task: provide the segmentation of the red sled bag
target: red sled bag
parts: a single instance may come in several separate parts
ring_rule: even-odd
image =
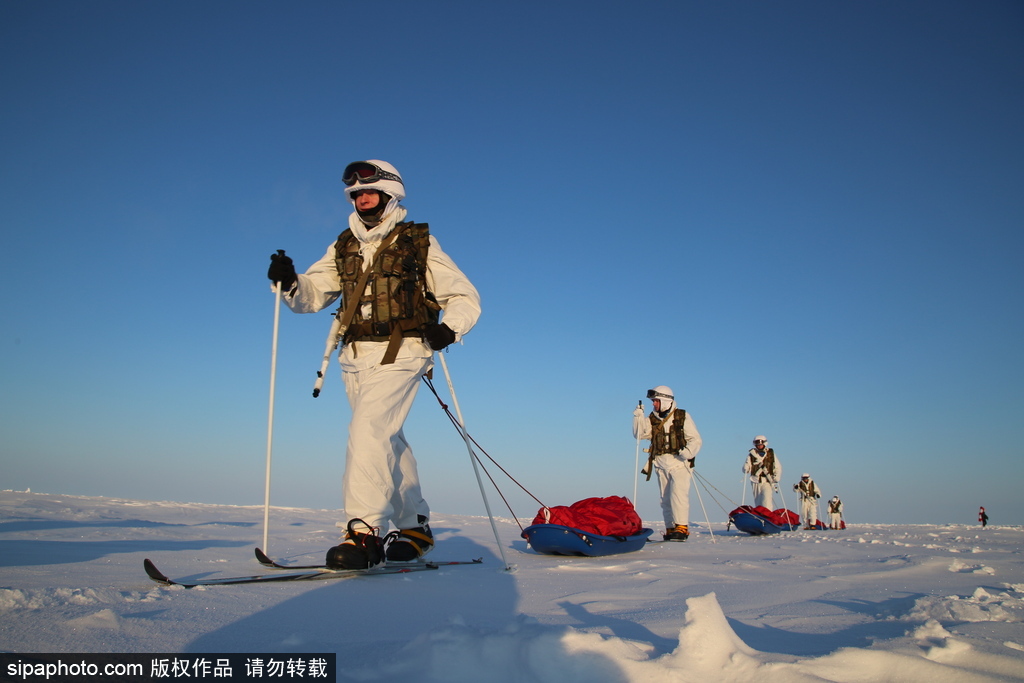
[[[752,514],[773,524],[780,527],[789,526],[799,526],[800,522],[800,516],[792,511],[782,508],[772,511],[762,506],[757,506],[743,505],[729,513],[729,517],[731,518],[739,513],[746,512]]]
[[[569,506],[557,506],[540,509],[533,521],[533,525],[550,524],[563,526],[601,536],[629,537],[639,534],[643,528],[642,521],[629,500],[619,495],[601,498],[596,497],[584,499]]]

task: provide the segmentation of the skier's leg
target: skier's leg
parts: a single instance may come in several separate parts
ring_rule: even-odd
[[[688,465],[680,462],[679,466],[673,468],[670,473],[672,482],[670,486],[671,492],[670,496],[672,513],[676,525],[688,525],[689,511],[689,495],[692,479],[692,474]]]
[[[384,531],[395,512],[394,501],[399,488],[396,484],[396,473],[401,483],[401,493],[417,499],[414,507],[422,502],[416,463],[402,433],[402,426],[410,411],[419,386],[419,379],[429,365],[429,358],[400,358],[392,364],[366,367],[344,372],[346,388],[352,410],[352,418],[350,422],[343,489],[345,509],[348,518],[359,518]]]
[[[655,458],[655,468],[657,473],[659,485],[660,504],[667,533],[674,527],[675,523],[672,513],[671,496],[671,481],[667,472],[661,467],[656,466],[659,460]]]
[[[404,436],[404,431],[400,430],[392,441],[393,450],[396,456],[397,466],[393,469],[394,491],[391,499],[393,524],[400,530],[422,526],[422,520],[429,519],[430,513],[429,507],[423,497],[420,486],[417,464],[412,451]]]

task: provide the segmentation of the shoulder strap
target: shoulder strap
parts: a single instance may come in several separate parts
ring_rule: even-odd
[[[354,316],[357,307],[374,266],[385,249],[390,246],[400,231],[401,225],[396,225],[394,229],[383,239],[377,249],[372,263],[364,264],[364,268],[357,283],[350,301],[345,302],[344,311],[338,311],[342,313],[340,329],[340,336],[344,335]]]

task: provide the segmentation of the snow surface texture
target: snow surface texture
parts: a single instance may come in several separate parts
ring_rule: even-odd
[[[299,583],[183,588],[158,586],[145,576],[141,561],[147,556],[172,578],[243,575],[267,571],[255,563],[252,550],[262,537],[262,508],[133,501],[5,491],[0,494],[0,649],[11,652],[339,653],[338,681],[461,681],[591,683],[706,681],[906,681],[949,682],[1024,680],[1024,528],[858,524],[845,531],[800,531],[755,538],[715,524],[713,538],[705,526],[693,525],[689,542],[652,544],[635,553],[599,558],[540,556],[526,546],[513,519],[499,520],[498,529],[513,571],[505,571],[486,518],[436,515],[431,524],[438,541],[432,560],[484,558],[484,564],[410,574]],[[316,562],[337,539],[336,512],[276,507],[271,512],[270,555],[297,564]]]

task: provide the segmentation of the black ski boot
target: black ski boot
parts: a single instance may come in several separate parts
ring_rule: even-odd
[[[365,569],[374,567],[383,563],[385,559],[384,541],[377,533],[377,529],[371,527],[361,519],[351,519],[347,525],[347,532],[343,543],[328,550],[326,558],[326,565],[332,569]],[[357,532],[354,527],[360,525],[367,531]]]
[[[408,562],[416,560],[424,555],[432,549],[434,544],[433,537],[425,516],[418,515],[417,520],[422,526],[407,529],[403,529],[388,535],[389,541],[386,552],[386,559],[390,562]]]

